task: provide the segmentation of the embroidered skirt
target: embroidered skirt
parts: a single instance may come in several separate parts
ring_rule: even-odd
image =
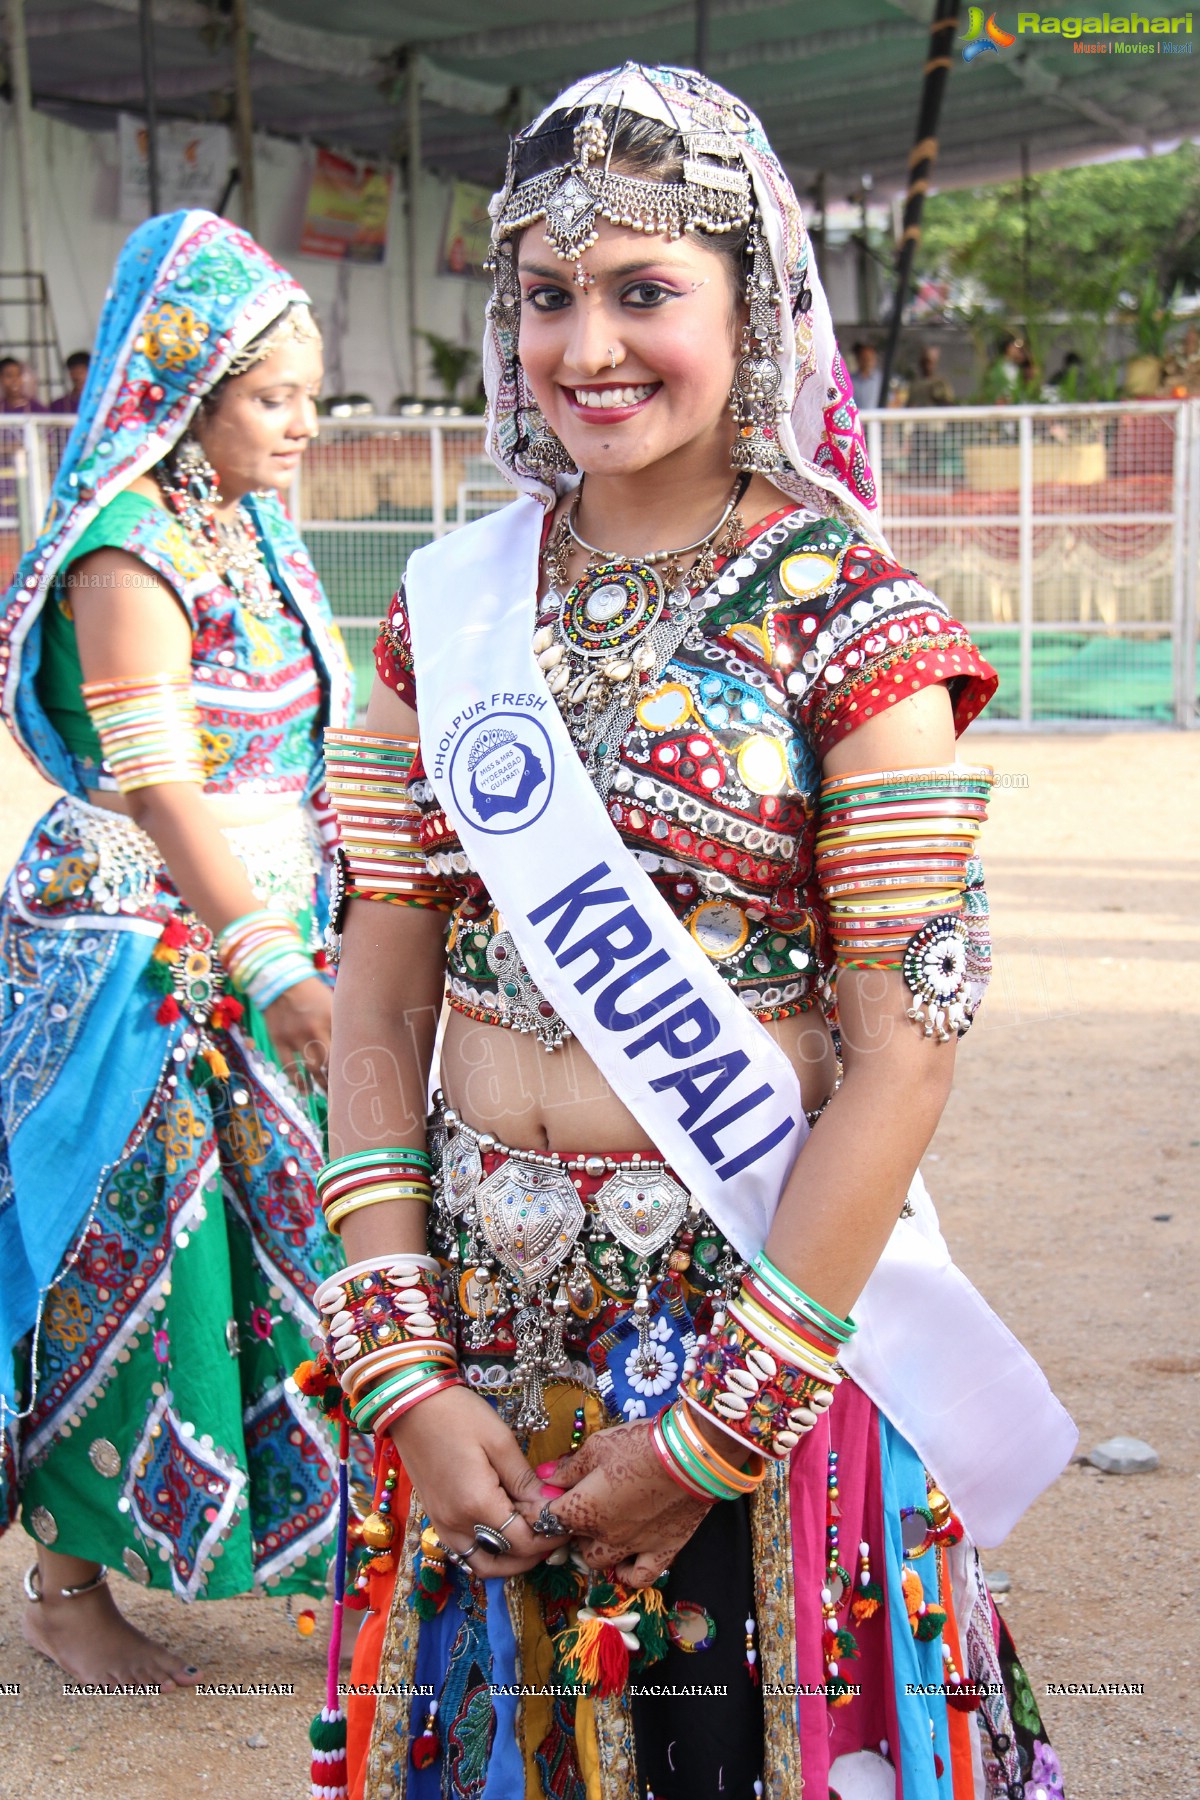
[[[36,827],[10,880],[0,912],[0,1222],[13,1295],[36,1322],[13,1339],[7,1464],[0,1521],[15,1515],[41,1544],[92,1559],[186,1598],[231,1596],[265,1583],[282,1592],[323,1593],[336,1498],[334,1459],[326,1426],[290,1378],[315,1324],[309,1296],[338,1260],[314,1200],[323,1144],[316,1109],[279,1072],[262,1020],[249,1007],[239,1024],[219,1024],[220,979],[202,928],[179,945],[180,904],[150,842],[129,821],[67,799]],[[229,834],[260,894],[311,925],[318,903],[315,856],[300,817]],[[267,876],[272,842],[279,887]]]
[[[558,1668],[559,1640],[585,1597],[585,1576],[559,1564],[506,1582],[450,1567],[440,1611],[418,1617],[424,1514],[400,1469],[392,1512],[406,1523],[395,1572],[372,1571],[349,1705],[351,1794],[381,1800],[717,1800],[718,1796],[791,1800],[800,1793],[863,1800],[1052,1800],[1063,1793],[1057,1761],[970,1542],[913,1450],[849,1379],[829,1412],[750,1500],[714,1505],[661,1588],[669,1648],[658,1662],[634,1669],[624,1693],[605,1699],[573,1693]],[[653,1415],[675,1392],[688,1342],[737,1275],[736,1258],[670,1171],[643,1158],[549,1156],[503,1150],[450,1115],[431,1134],[443,1170],[430,1247],[444,1260],[458,1296],[460,1351],[467,1376],[511,1420],[534,1467],[611,1422]],[[553,1301],[562,1288],[570,1306],[561,1340]],[[389,1444],[376,1470],[380,1485],[396,1462]],[[520,1311],[542,1314],[536,1335]]]

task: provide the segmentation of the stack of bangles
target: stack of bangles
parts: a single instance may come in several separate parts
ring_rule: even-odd
[[[314,962],[306,952],[297,926],[287,913],[279,909],[261,908],[235,919],[219,933],[215,941],[218,955],[235,990],[246,996],[260,1009],[265,1009],[289,989],[314,975]]]
[[[449,1310],[438,1285],[439,1265],[430,1257],[404,1253],[383,1261],[369,1260],[354,1263],[317,1288],[314,1301],[326,1324],[325,1350],[343,1390],[350,1419],[358,1430],[380,1433],[423,1400],[462,1383]]]
[[[452,902],[441,876],[428,868],[420,834],[421,812],[406,786],[419,745],[416,739],[331,728],[325,732],[326,787],[337,818],[345,867],[345,897],[388,902],[392,904],[448,910]]]
[[[432,1203],[431,1159],[427,1151],[401,1147],[389,1147],[352,1153],[336,1159],[324,1167],[317,1178],[317,1192],[327,1228],[339,1236],[343,1220],[356,1211],[375,1205],[395,1201],[416,1201],[427,1206]]]
[[[851,1320],[836,1317],[810,1298],[761,1253],[747,1271],[736,1299],[714,1316],[712,1328],[686,1360],[680,1396],[654,1423],[653,1447],[671,1476],[694,1497],[722,1500],[748,1493],[764,1478],[765,1466],[759,1459],[785,1460],[830,1405],[842,1377],[835,1358],[856,1328]],[[699,1417],[718,1428],[741,1453],[736,1464],[719,1455],[698,1427]]]
[[[822,781],[814,862],[829,921],[837,969],[883,968],[901,972],[918,1003],[909,1014],[942,1040],[965,1030],[971,1021],[966,1009],[968,931],[962,910],[969,866],[984,819],[994,776],[989,768],[958,766],[865,772]]]
[[[101,744],[103,758],[122,794],[165,783],[184,782],[204,786],[205,772],[199,741],[199,715],[191,690],[191,671],[185,671],[83,683],[81,693]]]

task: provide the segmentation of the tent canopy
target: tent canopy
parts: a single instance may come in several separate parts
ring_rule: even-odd
[[[420,58],[423,161],[430,166],[493,186],[502,172],[506,133],[574,77],[630,58],[690,64],[695,60],[698,3],[706,14],[707,72],[752,104],[801,189],[823,173],[831,196],[857,189],[865,172],[880,196],[904,190],[934,0],[672,0],[508,0],[500,25],[494,0],[445,0],[435,7],[398,0],[358,0],[331,13],[326,0],[271,0],[249,6],[254,117],[258,129],[321,142],[366,158],[400,158],[406,149],[406,69],[413,54]],[[1174,30],[1092,33],[1078,39],[1028,27],[1030,16],[1059,23],[1066,16],[1058,5],[1035,16],[1005,5],[991,16],[1013,44],[986,48],[967,62],[956,42],[941,124],[936,184],[958,186],[1017,175],[1024,145],[1034,169],[1159,148],[1200,133],[1200,95],[1191,14],[1143,2],[1133,20],[1179,22]],[[87,5],[25,0],[34,103],[75,123],[95,126],[107,112],[143,110],[137,0],[93,0]],[[154,0],[159,116],[226,117],[232,85],[228,7],[198,0]],[[963,7],[963,29],[981,29],[987,8]],[[1096,14],[1089,22],[1131,24],[1130,15]]]

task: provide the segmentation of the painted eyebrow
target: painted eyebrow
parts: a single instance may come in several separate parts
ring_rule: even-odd
[[[572,277],[560,266],[554,267],[539,263],[522,262],[518,266],[519,273],[555,280],[567,285],[571,285]],[[606,272],[603,279],[621,279],[664,267],[663,263],[642,261],[619,266]]]

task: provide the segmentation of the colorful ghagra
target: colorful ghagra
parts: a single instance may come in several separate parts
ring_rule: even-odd
[[[281,609],[268,620],[249,616],[167,511],[126,484],[173,441],[228,357],[303,292],[245,236],[207,214],[153,220],[132,237],[114,279],[83,412],[64,460],[45,533],[23,563],[1,619],[7,724],[42,771],[67,791],[32,830],[0,902],[0,1249],[6,1274],[0,1313],[6,1460],[0,1523],[17,1517],[41,1544],[89,1558],[186,1598],[230,1596],[267,1583],[279,1591],[324,1592],[337,1479],[327,1430],[289,1378],[314,1323],[310,1295],[331,1264],[313,1187],[323,1148],[314,1109],[282,1075],[254,1008],[235,1019],[207,929],[186,911],[154,843],[129,819],[88,802],[87,793],[113,788],[78,693],[78,658],[62,576],[77,556],[108,545],[135,556],[172,591],[193,630],[192,675],[207,793],[260,801],[264,823],[225,831],[262,902],[287,908],[314,949],[324,928],[325,850],[317,812],[322,728],[347,718],[351,689],[344,655],[313,565],[275,497],[246,501]],[[174,336],[145,329],[146,317],[176,324]]]

